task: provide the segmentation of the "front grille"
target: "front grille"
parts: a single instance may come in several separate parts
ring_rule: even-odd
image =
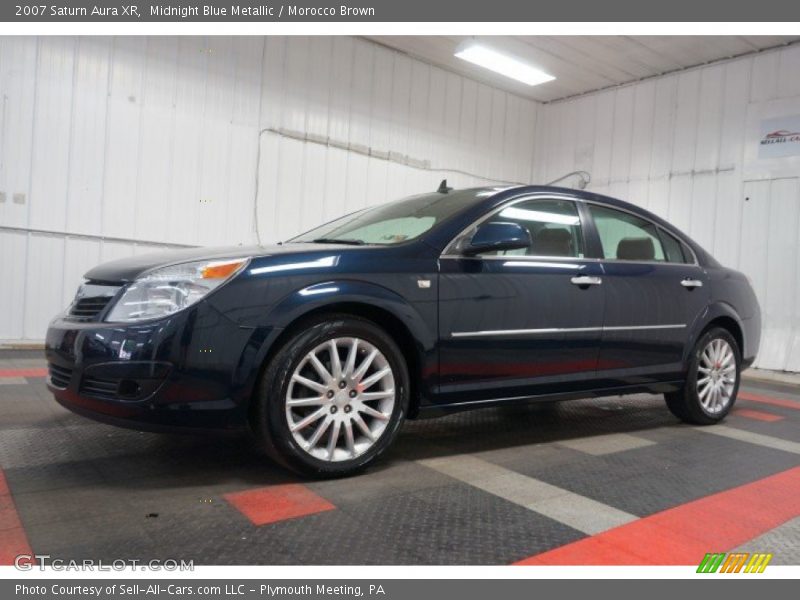
[[[105,379],[94,377],[84,377],[82,381],[80,391],[86,394],[102,398],[113,399],[117,397],[117,391],[119,384],[118,380]]]
[[[121,286],[97,283],[87,283],[80,286],[74,300],[69,309],[69,317],[76,320],[92,320],[99,316],[119,291]]]
[[[73,373],[72,369],[67,368],[54,365],[55,364],[49,364],[49,376],[52,385],[59,388],[66,389],[70,382]]]
[[[73,303],[69,311],[70,316],[76,317],[82,319],[91,319],[97,316],[108,304],[112,298],[109,296],[101,297],[82,298]]]

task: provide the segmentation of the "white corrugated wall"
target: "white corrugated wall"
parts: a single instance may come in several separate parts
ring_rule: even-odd
[[[629,200],[661,214],[693,236],[725,264],[743,269],[754,281],[765,318],[759,366],[800,372],[800,173],[752,173],[747,164],[748,133],[761,108],[776,103],[800,115],[800,46],[790,47],[543,106],[428,65],[369,42],[347,37],[226,37],[6,38],[0,45],[0,340],[41,340],[49,318],[68,303],[85,270],[98,262],[154,249],[166,243],[194,245],[251,243],[255,240],[254,207],[258,179],[258,221],[263,243],[281,239],[355,208],[431,189],[445,175],[457,188],[482,182],[481,178],[545,182],[578,168],[592,172],[591,189]],[[433,167],[434,172],[408,165]]]
[[[102,261],[152,250],[164,244],[209,245],[254,243],[254,207],[258,174],[258,221],[263,243],[283,239],[347,211],[435,188],[444,176],[457,188],[484,182],[483,178],[530,181],[537,104],[416,61],[371,42],[347,37],[82,37],[0,38],[0,341],[42,340],[49,319],[68,304],[86,269]]]
[[[752,279],[762,307],[763,333],[757,367],[800,372],[800,173],[794,166],[761,168],[752,160],[759,138],[752,134],[760,118],[777,114],[800,114],[800,45],[785,48],[543,106],[538,113],[534,179],[544,181],[576,168],[592,172],[590,190],[625,199],[661,215],[691,235],[725,265],[740,269]]]

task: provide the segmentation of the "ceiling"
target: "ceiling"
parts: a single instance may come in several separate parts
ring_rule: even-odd
[[[368,36],[371,40],[455,72],[537,101],[548,102],[638,80],[799,41],[800,36]],[[556,77],[554,81],[534,86],[525,85],[454,57],[454,53],[460,44],[471,39],[481,41],[497,50],[524,60]]]

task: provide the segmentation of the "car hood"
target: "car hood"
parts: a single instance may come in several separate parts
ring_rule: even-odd
[[[284,245],[254,246],[239,246],[208,248],[190,248],[170,250],[133,256],[104,263],[91,269],[85,274],[85,278],[93,281],[113,283],[129,282],[134,280],[143,273],[152,269],[187,262],[207,260],[220,260],[247,257],[264,257],[274,255],[296,254],[329,250],[341,251],[345,246],[337,244],[288,244]]]

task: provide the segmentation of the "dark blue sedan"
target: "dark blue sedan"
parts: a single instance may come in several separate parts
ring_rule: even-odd
[[[735,403],[741,370],[754,362],[760,338],[760,311],[753,291],[745,275],[723,267],[696,243],[659,217],[625,202],[585,192],[549,187],[494,187],[454,191],[442,185],[439,190],[351,214],[276,246],[193,249],[133,257],[101,265],[89,271],[71,306],[50,324],[46,343],[50,389],[59,402],[75,412],[101,421],[146,430],[249,430],[264,449],[279,462],[305,474],[330,476],[352,473],[376,459],[391,444],[404,419],[527,400],[558,400],[642,392],[664,393],[668,409],[685,422],[708,425],[722,420]]]

